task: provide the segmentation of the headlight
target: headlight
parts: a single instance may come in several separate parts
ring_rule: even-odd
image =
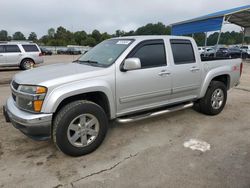
[[[25,110],[37,112],[40,112],[42,108],[43,102],[44,99],[47,92],[47,88],[42,86],[21,85],[20,85],[17,92],[21,93],[20,94],[17,98],[17,101],[16,101],[18,105],[19,106]]]
[[[47,88],[42,86],[34,86],[24,85],[20,85],[18,89],[19,91],[30,94],[45,94],[47,92]]]

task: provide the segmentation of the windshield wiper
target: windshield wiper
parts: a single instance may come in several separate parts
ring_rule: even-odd
[[[81,63],[84,64],[92,66],[104,67],[104,65],[99,63],[99,62],[91,60],[77,60],[73,62],[77,62],[81,64]]]
[[[98,64],[98,62],[97,61],[87,60],[76,60],[81,63],[81,62],[86,63],[94,64]]]

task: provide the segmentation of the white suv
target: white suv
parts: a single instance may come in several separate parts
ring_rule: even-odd
[[[44,62],[43,57],[40,49],[37,44],[33,43],[25,43],[11,42],[8,42],[4,43],[0,43],[0,67],[18,66],[23,70],[27,70],[31,68],[36,64],[39,64]]]

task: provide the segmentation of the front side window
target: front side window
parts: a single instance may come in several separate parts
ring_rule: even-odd
[[[23,49],[24,47],[25,52],[39,52],[39,50],[36,45],[22,45]]]
[[[188,40],[176,39],[178,40],[175,39],[171,40],[170,40],[172,51],[174,59],[174,62],[176,65],[183,64],[195,63],[196,62],[194,52],[193,47],[190,41]]]
[[[142,68],[148,68],[153,67],[162,66],[166,65],[166,60],[165,47],[163,41],[161,42],[155,42],[155,44],[152,40],[152,42],[146,43],[137,49],[133,55],[129,57],[135,57],[140,59]]]
[[[6,51],[8,53],[14,53],[21,52],[18,46],[16,45],[5,45]]]
[[[106,40],[96,46],[80,57],[77,62],[81,64],[91,64],[93,65],[106,67],[114,63],[119,56],[132,44],[133,40],[131,39],[109,39],[111,40]]]

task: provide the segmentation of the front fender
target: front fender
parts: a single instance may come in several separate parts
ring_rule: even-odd
[[[108,83],[104,81],[100,80],[86,80],[82,81],[79,81],[71,83],[65,84],[61,86],[54,89],[47,95],[42,108],[42,112],[47,113],[54,113],[61,102],[66,98],[81,94],[92,92],[103,92],[107,97],[109,102],[111,118],[115,117],[115,106],[113,94],[112,89]]]

